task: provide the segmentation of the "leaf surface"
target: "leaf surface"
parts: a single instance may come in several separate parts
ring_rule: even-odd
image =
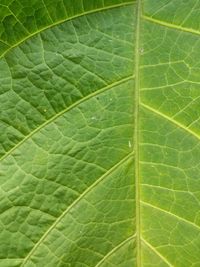
[[[199,113],[200,95],[199,91],[200,75],[199,55],[200,47],[200,1],[112,0],[67,0],[63,1],[43,0],[1,0],[0,7],[0,100],[1,104],[0,123],[0,266],[5,267],[55,267],[88,267],[132,267],[162,267],[173,266],[177,267],[200,266],[200,187],[199,183],[200,163],[200,128]]]

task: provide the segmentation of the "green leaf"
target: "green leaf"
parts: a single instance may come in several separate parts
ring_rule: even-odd
[[[200,43],[200,1],[156,0],[26,0],[1,0],[0,9],[0,192],[0,267],[7,267],[154,267],[179,267],[200,267],[200,108],[200,63],[199,59]]]

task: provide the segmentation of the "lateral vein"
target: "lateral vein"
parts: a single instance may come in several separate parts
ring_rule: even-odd
[[[80,202],[83,198],[84,197],[103,180],[110,174],[114,171],[120,166],[133,156],[133,152],[123,158],[123,159],[113,166],[105,173],[99,178],[91,185],[65,210],[64,211],[55,221],[48,229],[34,246],[28,254],[24,260],[21,266],[24,266],[29,259],[33,254],[35,251],[39,246],[46,238],[49,234],[57,225],[66,214]]]
[[[14,151],[19,147],[27,140],[47,125],[54,121],[65,113],[76,107],[82,103],[90,99],[91,98],[96,96],[102,93],[111,88],[121,84],[134,78],[134,76],[132,75],[118,81],[104,87],[90,94],[76,102],[71,105],[65,109],[55,115],[48,120],[46,121],[33,131],[30,133],[23,139],[12,148],[5,154],[0,159],[0,161],[4,160],[7,157]]]
[[[141,205],[142,204],[145,206],[147,206],[160,211],[161,212],[163,212],[178,219],[179,220],[180,220],[196,228],[196,229],[200,230],[200,226],[186,219],[175,214],[161,208],[151,204],[144,201],[141,201]]]
[[[119,7],[128,6],[126,5],[131,5],[133,4],[132,0],[131,2],[127,2],[119,4],[108,6],[110,7],[106,7],[94,9],[83,13],[72,16],[56,22],[50,25],[46,26],[39,30],[32,33],[12,46],[9,47],[4,53],[0,55],[0,59],[6,55],[9,51],[18,46],[25,41],[38,34],[48,29],[63,23],[67,21],[69,21],[73,19],[78,18],[82,16],[83,16],[96,13],[101,11],[105,11],[111,9]]]
[[[124,240],[119,244],[115,247],[103,257],[101,261],[99,261],[99,263],[94,267],[98,267],[101,266],[102,262],[103,263],[114,253],[126,244],[131,241],[135,238],[136,234],[133,235],[128,238]]]
[[[141,107],[142,106],[147,109],[156,114],[166,119],[177,126],[185,131],[199,140],[200,140],[200,136],[198,135],[194,132],[188,128],[186,127],[182,124],[172,118],[149,106],[143,103],[141,103]]]
[[[179,25],[172,24],[167,22],[152,18],[152,17],[147,16],[143,15],[142,17],[143,19],[159,25],[168,27],[169,28],[170,28],[181,31],[190,33],[198,35],[200,35],[200,31],[192,29],[192,28],[183,27]]]
[[[175,267],[161,254],[160,253],[155,247],[154,247],[143,238],[141,238],[142,242],[148,247],[156,254],[169,266],[171,267]]]

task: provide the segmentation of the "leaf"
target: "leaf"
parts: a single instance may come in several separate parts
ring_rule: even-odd
[[[0,100],[1,104],[0,121],[0,267],[44,267],[82,267],[86,266],[97,267],[151,267],[155,266],[162,267],[173,266],[177,267],[200,266],[200,198],[199,163],[200,153],[199,94],[200,72],[199,54],[200,48],[200,5],[198,1],[114,0],[42,0],[2,0],[0,4]]]

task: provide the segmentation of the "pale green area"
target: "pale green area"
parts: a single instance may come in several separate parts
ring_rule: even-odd
[[[159,1],[155,0],[128,1],[122,0],[1,0],[0,5],[0,208],[0,267],[178,267],[200,267],[200,91],[199,87],[200,81],[200,1],[170,0]]]
[[[140,141],[141,206],[141,235],[144,240],[144,245],[142,250],[143,266],[148,267],[158,266],[193,267],[200,267],[200,159],[200,86],[200,62],[199,58],[200,44],[200,1],[167,1],[145,0],[143,4],[143,18],[141,22],[142,33],[141,38],[142,54],[140,58],[140,92],[141,101],[140,114],[141,118],[140,123],[141,134]]]

